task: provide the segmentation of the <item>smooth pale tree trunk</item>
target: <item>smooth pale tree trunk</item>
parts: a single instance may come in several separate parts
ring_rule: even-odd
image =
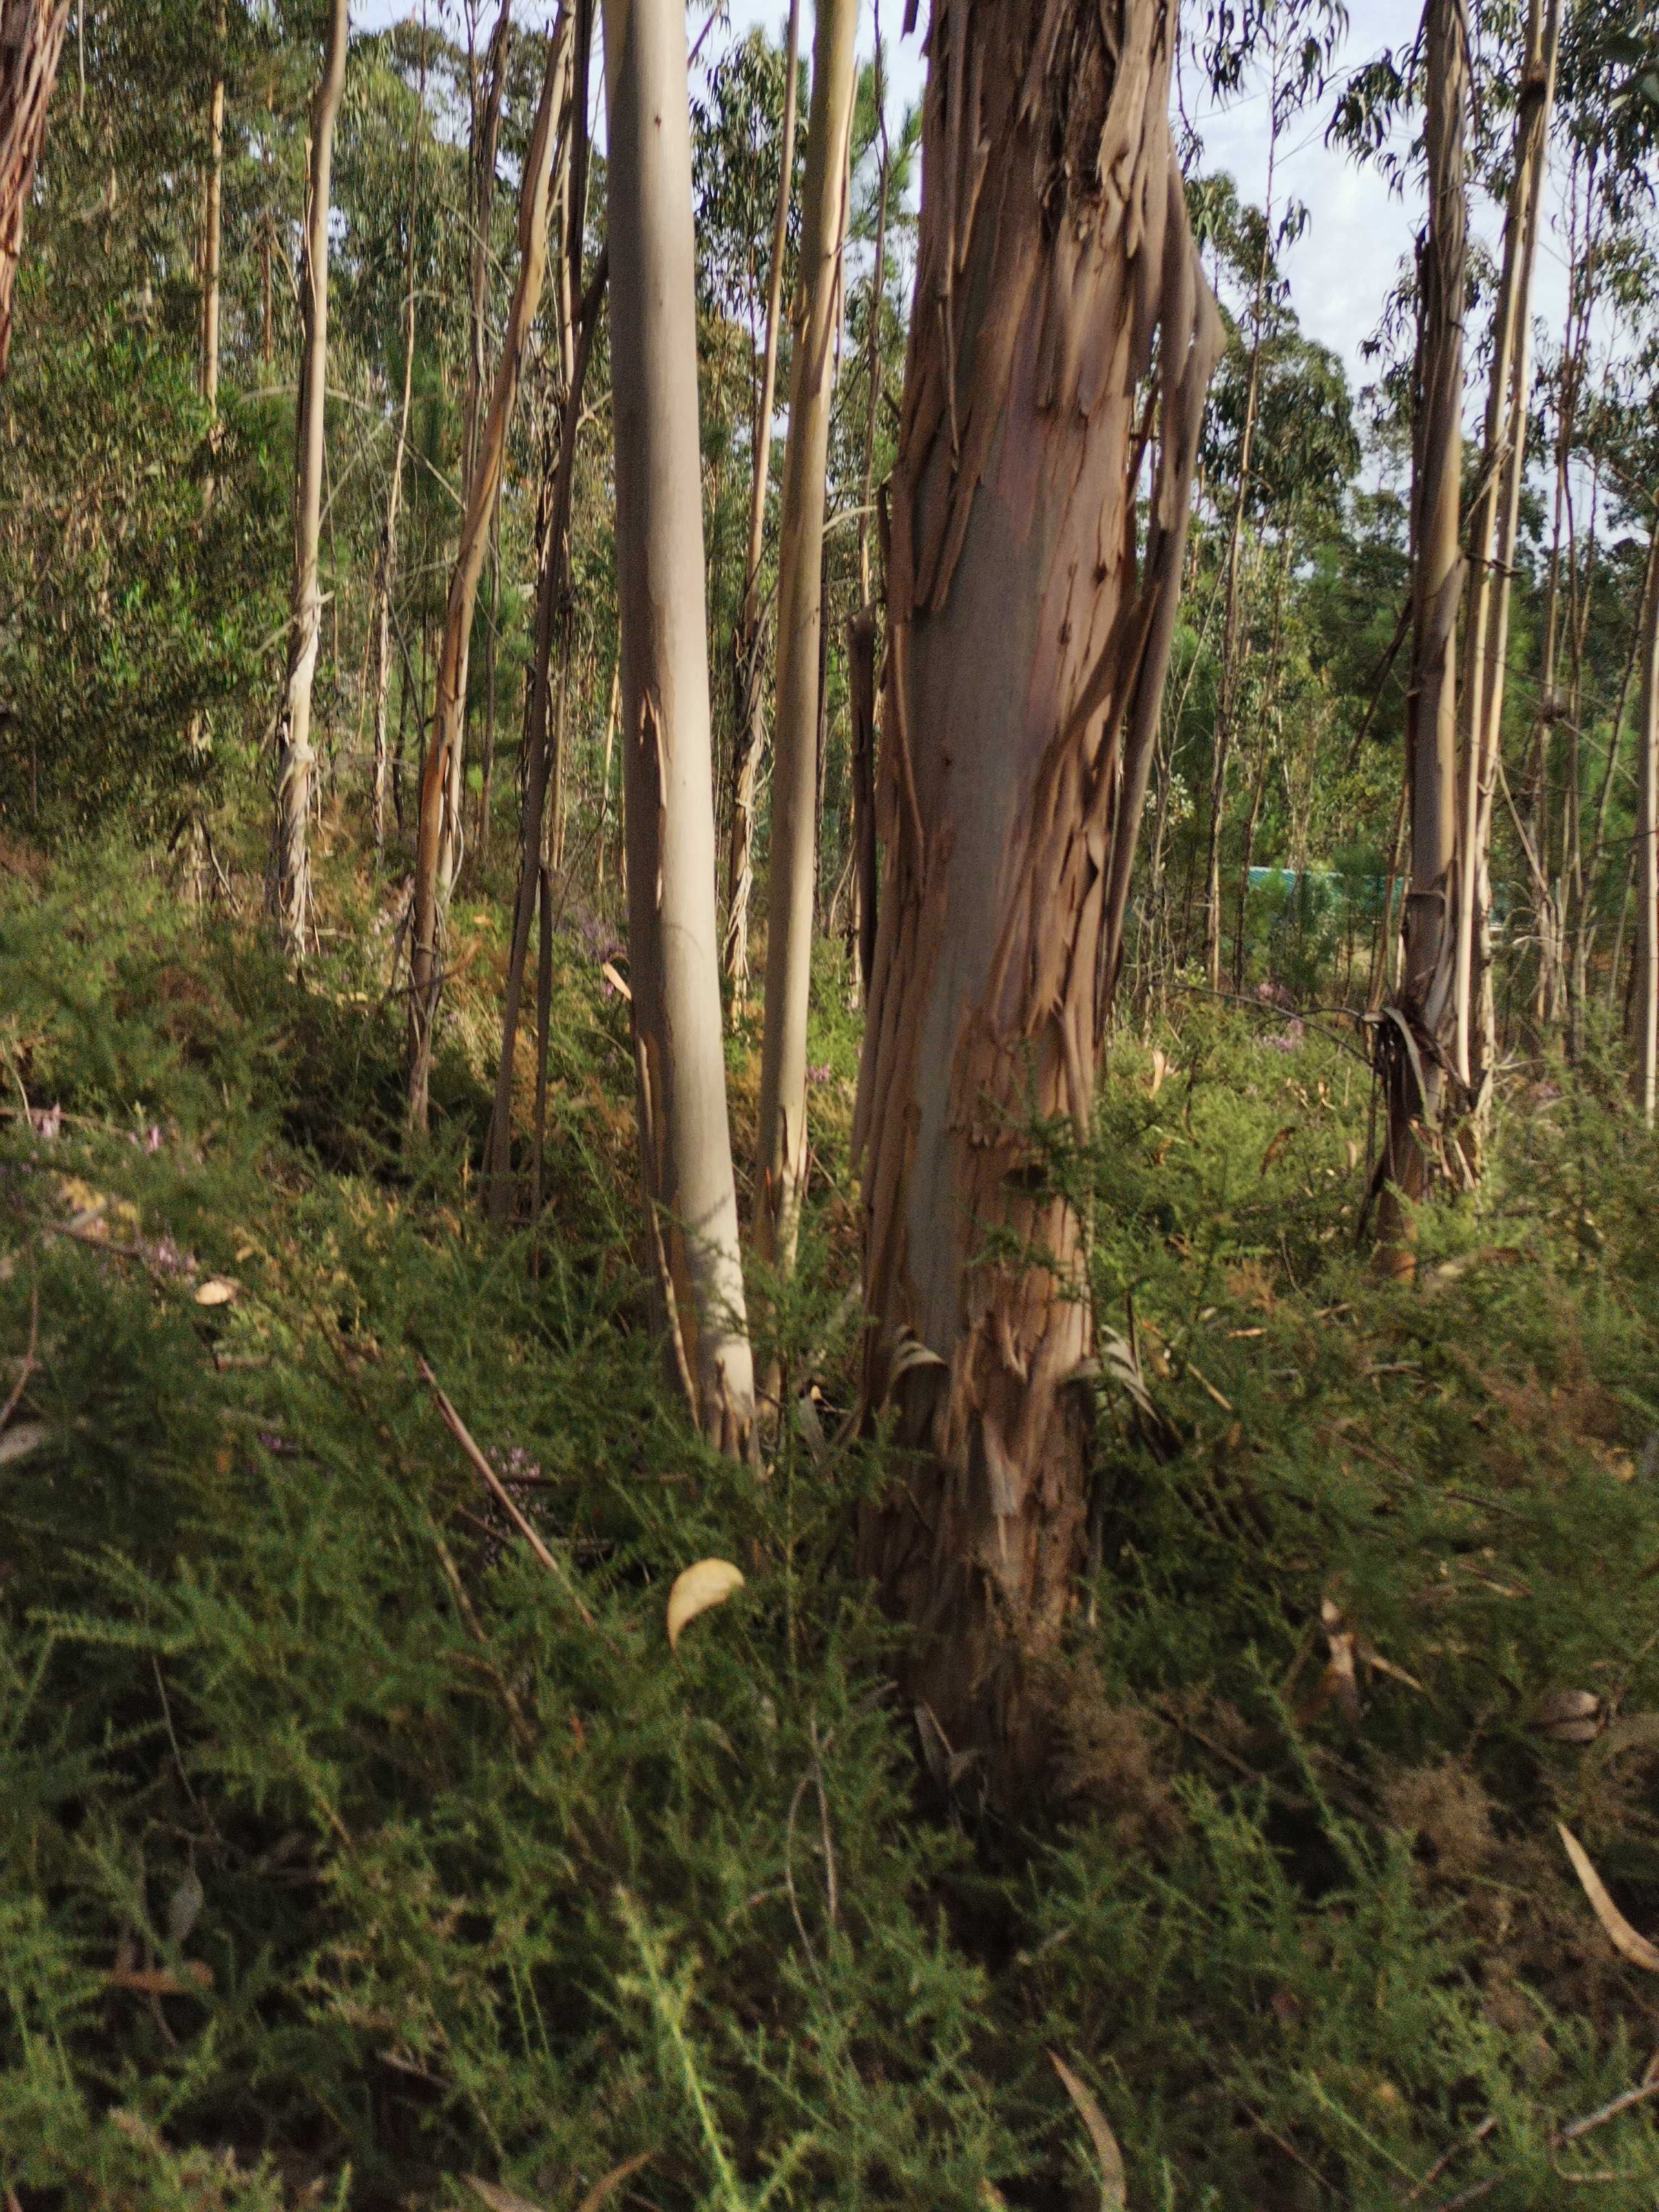
[[[761,1077],[754,1237],[757,1256],[787,1273],[793,1271],[807,1161],[806,1038],[816,889],[821,672],[823,644],[823,556],[829,432],[854,101],[857,0],[817,0],[799,277],[793,315],[790,411],[785,456],[781,526],[765,1005]]]
[[[1659,562],[1651,562],[1642,629],[1640,716],[1635,867],[1637,890],[1637,962],[1634,985],[1636,1021],[1635,1091],[1638,1109],[1646,1126],[1654,1126],[1659,1070]]]
[[[753,884],[752,852],[757,785],[765,741],[761,577],[788,213],[793,187],[798,97],[800,0],[790,0],[786,42],[786,75],[779,188],[774,219],[759,395],[757,407],[744,592],[732,643],[736,708],[733,745],[732,794],[726,872],[726,919],[721,962],[736,1006],[746,996],[749,980],[749,918]]]
[[[518,230],[520,264],[471,486],[449,591],[437,672],[433,721],[422,773],[413,903],[408,1066],[408,1113],[411,1129],[426,1128],[434,1024],[441,983],[441,938],[447,891],[442,866],[450,763],[461,739],[471,626],[495,507],[500,493],[507,433],[517,397],[524,350],[540,299],[545,272],[556,127],[569,74],[570,17],[563,14],[550,37],[543,83],[522,176]]]
[[[886,855],[854,1129],[865,1211],[865,1403],[913,1453],[903,1483],[862,1510],[859,1555],[895,1614],[916,1631],[907,1649],[907,1692],[955,1752],[984,1752],[992,1790],[1006,1800],[1043,1777],[1052,1714],[1047,1687],[1085,1542],[1093,1366],[1082,1223],[1049,1188],[1034,1127],[1061,1119],[1086,1139],[1173,635],[1201,415],[1223,330],[1194,249],[1167,117],[1175,13],[1153,0],[1122,0],[1110,48],[1092,0],[943,0],[933,17],[915,307],[890,512],[887,672],[878,803]],[[1150,484],[1138,419],[1155,356],[1158,420]]]
[[[406,230],[403,381],[395,443],[376,557],[371,827],[377,864],[385,854],[388,756],[387,710],[391,667],[391,604],[396,584],[398,526],[411,401],[416,317],[415,240],[418,208],[420,140],[425,109],[426,62],[425,27],[423,23],[417,94],[411,125]]]
[[[850,769],[854,848],[849,906],[849,935],[856,957],[855,977],[858,999],[867,1000],[873,963],[878,890],[878,851],[875,809],[877,611],[872,603],[871,557],[876,428],[881,390],[881,349],[890,160],[885,112],[886,83],[878,0],[875,0],[873,78],[878,136],[878,211],[866,339],[866,410],[859,520],[860,608],[848,623],[848,676],[851,726]]]
[[[1469,1157],[1477,1161],[1487,1113],[1496,1052],[1495,1012],[1491,982],[1491,835],[1504,708],[1511,595],[1525,454],[1530,376],[1530,295],[1540,225],[1559,37],[1559,0],[1530,0],[1522,84],[1516,120],[1513,173],[1505,218],[1502,276],[1494,322],[1494,352],[1487,398],[1481,479],[1467,532],[1471,574],[1463,641],[1462,838],[1455,947],[1453,1066],[1469,1100]]]
[[[301,289],[303,333],[297,419],[295,555],[285,692],[279,720],[276,802],[269,903],[284,949],[295,962],[305,957],[310,902],[309,823],[313,757],[311,741],[313,690],[320,633],[319,551],[325,456],[328,306],[328,267],[333,131],[343,89],[349,33],[349,0],[331,0],[325,62],[312,107],[309,181]]]
[[[69,0],[0,0],[0,380],[6,375],[10,345],[13,286],[21,254],[23,220],[45,137],[46,118],[69,16]]]
[[[502,0],[487,52],[483,82],[472,88],[469,168],[472,188],[468,314],[468,374],[463,418],[462,501],[464,519],[482,455],[486,386],[486,319],[489,236],[501,110],[511,32],[511,0]],[[446,902],[452,892],[463,856],[466,708],[463,696],[460,721],[449,749],[439,852],[440,897]]]
[[[697,377],[694,240],[685,33],[680,0],[605,0],[604,10],[621,692],[629,877],[629,962],[646,1221],[680,1384],[702,1432],[734,1454],[751,1449],[755,1390],[744,1299],[725,1075],[719,969]]]
[[[1428,225],[1419,256],[1419,374],[1414,426],[1411,660],[1406,717],[1409,856],[1401,987],[1375,1031],[1388,1116],[1378,1206],[1379,1262],[1386,1273],[1411,1272],[1410,1211],[1450,1160],[1441,1133],[1442,1116],[1450,1107],[1443,1041],[1450,1027],[1455,964],[1458,831],[1456,636],[1464,568],[1459,528],[1464,380],[1462,337],[1468,252],[1465,136],[1468,69],[1466,0],[1429,0],[1425,18]]]
[[[199,389],[208,412],[210,455],[216,454],[218,445],[217,404],[220,374],[221,277],[223,149],[226,89],[223,71],[225,11],[222,5],[215,10],[215,70],[210,91],[208,164],[204,183],[201,274]],[[198,905],[206,897],[210,865],[209,836],[200,789],[191,790],[186,805],[183,892],[187,902]],[[199,709],[191,714],[186,731],[187,753],[198,776],[210,751],[210,735],[206,715]],[[210,461],[203,485],[204,520],[211,513],[216,483]]]

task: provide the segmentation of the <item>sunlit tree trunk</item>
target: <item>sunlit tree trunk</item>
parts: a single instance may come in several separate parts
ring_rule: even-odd
[[[955,1750],[983,1750],[1005,1795],[1041,1771],[1048,1725],[1044,1686],[1083,1550],[1092,1334],[1080,1221],[1049,1188],[1035,1126],[1061,1121],[1086,1139],[1173,632],[1199,428],[1222,329],[1194,248],[1167,117],[1174,13],[1153,1],[942,0],[932,21],[915,301],[890,505],[887,679],[878,803],[886,855],[855,1126],[865,1205],[866,1401],[915,1455],[902,1482],[862,1514],[859,1553],[896,1615],[913,1625],[908,1689]],[[1138,421],[1154,363],[1158,418],[1151,485]]]
[[[371,827],[377,863],[384,854],[388,760],[387,709],[391,668],[391,621],[392,592],[396,587],[398,540],[403,478],[411,404],[416,320],[415,237],[418,214],[420,145],[425,109],[426,51],[424,22],[416,96],[411,123],[404,279],[404,361],[401,398],[384,516],[377,549],[374,585],[374,655]]]
[[[873,80],[878,144],[877,221],[866,339],[866,410],[859,520],[860,608],[848,623],[848,684],[851,727],[850,769],[854,847],[849,928],[856,954],[855,982],[860,999],[867,998],[874,958],[878,860],[875,810],[877,609],[872,603],[871,552],[877,422],[882,388],[881,342],[884,294],[888,210],[891,163],[885,111],[886,86],[878,0],[875,0]]]
[[[1475,1158],[1484,1123],[1496,1053],[1495,1020],[1490,971],[1490,843],[1504,696],[1512,580],[1524,471],[1530,373],[1530,295],[1540,216],[1559,32],[1559,0],[1530,0],[1522,86],[1516,121],[1514,167],[1505,219],[1503,270],[1494,323],[1494,352],[1488,392],[1480,486],[1468,526],[1470,587],[1465,624],[1462,708],[1462,826],[1455,964],[1453,1062],[1469,1096]]]
[[[1406,701],[1406,760],[1410,817],[1410,877],[1406,896],[1404,958],[1398,998],[1384,1012],[1376,1036],[1389,1118],[1378,1206],[1380,1257],[1389,1270],[1410,1271],[1409,1218],[1401,1205],[1421,1199],[1446,1153],[1439,1134],[1443,1109],[1449,1104],[1443,1039],[1449,1030],[1456,950],[1457,849],[1457,611],[1464,581],[1457,514],[1463,453],[1463,301],[1468,261],[1468,209],[1463,145],[1468,81],[1468,18],[1464,0],[1429,0],[1425,25],[1429,222],[1419,260],[1421,331],[1412,474],[1412,660]]]
[[[752,849],[757,784],[765,741],[761,577],[788,213],[793,185],[798,94],[800,0],[790,0],[786,44],[786,73],[779,190],[774,218],[759,394],[757,410],[744,592],[732,645],[736,707],[733,740],[732,805],[726,872],[726,917],[721,963],[736,1002],[746,994],[749,978],[749,915],[753,879]]]
[[[310,169],[301,285],[303,335],[297,416],[295,556],[285,692],[279,720],[276,821],[270,871],[270,904],[284,948],[295,961],[305,957],[310,902],[309,825],[313,758],[311,740],[313,690],[320,632],[319,554],[325,432],[329,252],[332,138],[344,82],[349,30],[349,0],[331,0],[325,62],[312,107]]]
[[[524,350],[541,295],[545,271],[556,129],[569,68],[569,17],[563,14],[549,38],[546,69],[522,176],[518,232],[520,264],[468,497],[448,597],[438,667],[432,727],[422,773],[411,933],[408,1102],[410,1127],[425,1129],[436,1004],[441,984],[441,935],[448,888],[443,874],[443,848],[450,764],[461,738],[471,626],[494,510],[500,492],[507,438],[520,382]]]
[[[47,112],[69,15],[69,0],[0,0],[0,380],[6,374],[10,345],[13,287],[21,249],[22,224],[45,137]]]
[[[697,378],[694,240],[685,33],[680,0],[606,0],[604,9],[621,691],[629,872],[629,967],[647,1224],[680,1384],[704,1433],[732,1452],[748,1450],[754,1421],[753,1366],[747,1335],[725,1076],[719,969]]]
[[[806,1035],[815,906],[822,649],[824,641],[822,585],[826,472],[854,96],[857,0],[817,0],[799,279],[793,314],[789,424],[784,463],[764,1026],[763,1042],[754,1235],[758,1256],[787,1272],[793,1270],[806,1162]]]
[[[1654,1125],[1659,1073],[1659,562],[1650,562],[1648,589],[1642,618],[1641,683],[1635,871],[1637,888],[1637,929],[1635,1094],[1645,1125]]]

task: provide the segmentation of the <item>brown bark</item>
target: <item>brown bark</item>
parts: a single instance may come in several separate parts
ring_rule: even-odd
[[[758,1123],[754,1238],[757,1256],[786,1273],[793,1272],[807,1159],[806,1038],[816,895],[823,622],[823,529],[830,407],[854,99],[857,0],[817,0],[799,269],[793,313],[789,423],[785,457],[781,526],[765,1006]]]
[[[1388,1115],[1378,1211],[1381,1264],[1389,1272],[1410,1272],[1409,1206],[1424,1197],[1434,1172],[1449,1160],[1440,1136],[1443,1109],[1448,1106],[1446,1042],[1454,987],[1458,808],[1455,646],[1464,566],[1459,533],[1463,389],[1462,332],[1468,252],[1464,142],[1468,48],[1466,0],[1429,0],[1425,15],[1429,220],[1419,256],[1419,380],[1414,422],[1411,663],[1406,726],[1410,855],[1401,988],[1376,1030]]]
[[[500,490],[507,432],[517,395],[525,348],[541,295],[546,264],[549,204],[557,120],[569,74],[569,16],[563,13],[549,37],[546,68],[523,173],[519,217],[520,266],[449,588],[437,674],[432,726],[422,773],[412,919],[407,1106],[411,1128],[425,1129],[434,1024],[441,983],[441,936],[445,895],[442,855],[450,763],[461,738],[471,625],[493,514]]]
[[[319,647],[321,609],[319,559],[325,434],[329,237],[333,131],[343,89],[349,34],[349,0],[331,0],[327,48],[311,116],[311,156],[301,289],[303,335],[297,416],[295,556],[285,693],[280,717],[276,811],[269,904],[284,948],[295,962],[305,957],[310,902],[309,828],[314,759],[311,741],[313,688]]]
[[[1642,629],[1640,713],[1635,868],[1637,895],[1637,957],[1635,975],[1636,1041],[1634,1084],[1638,1108],[1646,1126],[1654,1126],[1659,1073],[1659,562],[1650,562]]]
[[[23,222],[45,137],[46,118],[69,15],[69,0],[0,0],[0,380],[6,375],[11,337],[13,285],[21,251]]]
[[[878,860],[876,793],[876,611],[867,603],[848,624],[848,665],[852,735],[850,768],[854,841],[854,911],[859,979],[863,995],[867,1000],[872,977],[876,942]]]
[[[894,1612],[915,1626],[908,1687],[957,1750],[983,1749],[1002,1794],[1040,1773],[1045,1746],[1044,1668],[1055,1652],[1083,1544],[1091,1327],[1080,1222],[1047,1188],[1031,1123],[1063,1118],[1086,1136],[1172,637],[1202,405],[1221,343],[1221,324],[1194,249],[1167,118],[1174,12],[1146,0],[1097,8],[1080,0],[943,0],[933,18],[916,291],[897,457],[890,484],[887,680],[878,799],[886,860],[854,1132],[865,1191],[866,1403],[896,1411],[897,1438],[916,1453],[906,1484],[863,1514],[859,1552]],[[1160,423],[1143,536],[1139,398],[1155,360]]]
[[[733,741],[732,802],[726,873],[726,921],[722,944],[722,967],[736,1002],[746,996],[749,977],[749,915],[753,881],[752,847],[757,786],[764,746],[763,627],[760,586],[788,211],[793,185],[799,70],[800,0],[790,0],[786,44],[786,81],[781,139],[781,173],[772,236],[760,386],[757,404],[744,595],[731,645],[736,704]]]
[[[605,0],[617,544],[629,879],[629,960],[646,1222],[677,1372],[698,1425],[723,1449],[749,1450],[754,1419],[753,1364],[747,1335],[726,1086],[720,989],[698,404],[694,241],[685,29],[679,0]]]

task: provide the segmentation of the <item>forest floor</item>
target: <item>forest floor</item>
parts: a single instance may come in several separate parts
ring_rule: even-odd
[[[1350,1024],[1193,1004],[1115,1046],[1093,1146],[1054,1163],[1089,1218],[1097,1316],[1139,1382],[1102,1391],[1091,1559],[1061,1674],[1068,1735],[1052,1807],[1022,1829],[985,1812],[971,1771],[933,1772],[889,1688],[892,1639],[851,1570],[850,1519],[883,1455],[848,1430],[856,1218],[846,1147],[857,1028],[826,973],[811,1054],[819,1153],[802,1284],[757,1306],[798,1383],[810,1347],[821,1395],[760,1480],[705,1452],[662,1388],[635,1263],[631,1054],[595,925],[562,929],[551,983],[550,1125],[540,1228],[491,1232],[476,1188],[504,952],[498,907],[459,900],[432,1145],[404,1158],[390,896],[341,859],[324,872],[323,951],[295,982],[247,918],[194,917],[119,851],[73,867],[14,869],[0,889],[0,2179],[9,2208],[653,2207],[1133,2208],[1133,2212],[1424,2206],[1651,2205],[1659,2189],[1658,1979],[1659,1759],[1659,1225],[1654,1155],[1608,1069],[1507,1071],[1483,1191],[1425,1218],[1415,1282],[1381,1282],[1355,1245],[1372,1097]],[[707,1555],[739,1564],[745,1586],[668,1647],[664,1598],[677,1571]],[[422,1360],[537,1534],[514,1531],[442,1416]],[[730,1048],[739,1137],[755,1090],[752,1031]],[[1607,1885],[1598,1904],[1569,1862],[1563,1823]]]

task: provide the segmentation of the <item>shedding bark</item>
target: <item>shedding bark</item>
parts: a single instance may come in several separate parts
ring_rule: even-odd
[[[11,339],[13,287],[21,255],[23,222],[46,134],[47,112],[69,16],[69,0],[0,0],[0,380],[6,375]]]
[[[1659,1070],[1659,562],[1651,561],[1642,621],[1641,678],[1635,872],[1637,892],[1637,960],[1635,975],[1636,1046],[1634,1072],[1637,1105],[1646,1126],[1654,1127]]]
[[[309,182],[300,289],[303,328],[296,432],[295,554],[285,691],[279,717],[276,815],[268,902],[285,951],[297,962],[305,957],[310,907],[309,827],[314,758],[311,743],[313,690],[319,643],[321,610],[319,560],[325,432],[329,239],[333,132],[343,89],[349,34],[349,0],[331,0],[325,60],[312,108]]]
[[[507,435],[517,396],[524,351],[541,295],[545,270],[556,127],[569,74],[570,18],[563,12],[550,38],[544,80],[523,172],[519,219],[520,266],[451,580],[439,660],[432,727],[422,773],[413,903],[408,1061],[408,1114],[412,1129],[426,1127],[434,1024],[441,984],[441,937],[447,889],[441,865],[450,765],[459,743],[465,698],[471,630],[495,506],[500,492]]]
[[[757,1255],[787,1273],[793,1271],[807,1160],[806,1037],[815,907],[823,629],[823,568],[827,462],[854,101],[857,0],[817,0],[799,277],[793,313],[790,408],[783,482],[765,1005],[761,1076],[754,1236]]]
[[[1482,469],[1468,530],[1470,580],[1463,647],[1462,831],[1454,965],[1453,1066],[1470,1102],[1471,1157],[1478,1158],[1496,1058],[1495,1012],[1491,985],[1491,836],[1501,738],[1511,597],[1525,454],[1530,380],[1530,296],[1540,218],[1559,37],[1559,0],[1530,0],[1510,189],[1505,215],[1502,274],[1494,322],[1494,352],[1486,405]]]
[[[1054,1655],[1085,1535],[1091,1340],[1082,1224],[1050,1188],[1034,1127],[1062,1121],[1086,1137],[1171,645],[1202,410],[1223,329],[1192,241],[1167,116],[1175,12],[1152,0],[940,0],[932,25],[915,301],[890,511],[887,672],[878,800],[886,858],[855,1125],[865,1202],[866,1401],[916,1455],[905,1485],[864,1510],[860,1555],[897,1616],[915,1626],[908,1687],[955,1751],[985,1751],[994,1790],[1008,1796],[1042,1774],[1047,1740],[1046,1664]],[[1137,501],[1152,442],[1138,426],[1152,374],[1158,422],[1144,532]]]
[[[800,0],[790,0],[786,42],[786,74],[779,189],[774,220],[759,392],[757,404],[744,592],[732,643],[735,702],[732,803],[726,875],[726,921],[722,944],[722,969],[736,1003],[746,996],[749,977],[749,915],[753,881],[752,849],[757,784],[766,737],[763,699],[763,612],[760,586],[788,212],[793,184],[798,96]]]
[[[617,571],[629,887],[629,962],[646,1224],[676,1368],[695,1419],[709,1438],[735,1454],[752,1449],[755,1384],[746,1324],[726,1086],[719,974],[698,408],[694,240],[685,31],[680,0],[605,0]]]
[[[1455,977],[1458,818],[1456,632],[1465,568],[1459,529],[1463,402],[1463,319],[1468,249],[1465,144],[1469,46],[1466,0],[1429,0],[1425,19],[1429,215],[1419,258],[1420,311],[1418,392],[1413,422],[1411,659],[1406,715],[1410,870],[1404,908],[1402,974],[1398,995],[1383,1009],[1375,1033],[1386,1112],[1385,1146],[1377,1170],[1379,1262],[1386,1272],[1410,1273],[1409,1207],[1424,1196],[1433,1176],[1462,1158],[1445,1145],[1442,1123],[1457,1102],[1447,1082],[1457,1079],[1446,1049]]]

